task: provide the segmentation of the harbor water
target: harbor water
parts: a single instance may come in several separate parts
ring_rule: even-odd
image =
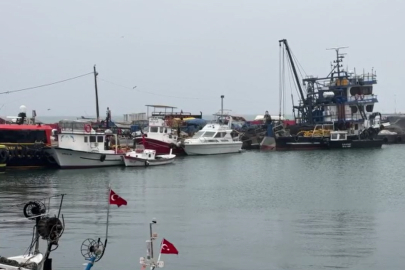
[[[108,183],[114,191],[129,202],[127,206],[111,205],[108,247],[102,260],[94,265],[95,269],[140,269],[139,257],[146,255],[146,243],[149,233],[149,222],[156,217],[158,238],[157,246],[163,237],[174,244],[179,251],[179,255],[162,255],[166,269],[186,270],[217,269],[241,270],[254,269],[385,269],[402,269],[405,265],[405,188],[403,166],[405,155],[405,145],[384,145],[382,149],[287,152],[268,152],[250,151],[239,154],[177,158],[173,165],[143,168],[112,168],[72,170],[9,171],[0,176],[0,256],[12,256],[24,253],[31,241],[33,221],[14,221],[23,217],[22,208],[14,205],[28,200],[66,193],[62,211],[66,225],[65,232],[59,242],[60,247],[51,254],[54,269],[83,269],[84,260],[80,250],[81,243],[87,238],[105,238]],[[56,211],[58,200],[53,203]]]

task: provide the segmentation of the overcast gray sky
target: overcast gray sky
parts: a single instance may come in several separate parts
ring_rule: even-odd
[[[320,76],[327,75],[335,52],[324,50],[329,47],[348,46],[345,65],[358,70],[375,68],[379,80],[375,90],[380,102],[375,109],[384,112],[394,112],[394,100],[396,96],[397,111],[405,112],[403,81],[405,68],[404,1],[336,0],[226,0],[116,1],[97,0],[37,1],[2,0],[0,4],[0,92],[44,84],[91,72],[95,63],[99,74],[99,95],[100,113],[103,117],[107,106],[116,114],[146,111],[144,104],[162,104],[175,106],[184,111],[215,113],[220,107],[220,95],[225,94],[224,107],[240,114],[260,114],[267,110],[278,115],[279,55],[278,39],[286,38],[295,55],[308,74]],[[94,81],[91,75],[79,79],[48,87],[0,96],[0,115],[16,115],[20,104],[27,105],[28,111],[36,108],[38,116],[61,115],[95,115]],[[291,110],[291,101],[287,98],[288,114]],[[112,82],[126,87],[120,87],[105,81]]]

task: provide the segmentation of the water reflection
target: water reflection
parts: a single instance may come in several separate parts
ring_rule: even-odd
[[[294,222],[297,235],[305,240],[305,244],[302,245],[302,250],[305,250],[306,256],[317,257],[322,257],[323,266],[328,267],[351,267],[355,266],[363,259],[373,256],[376,249],[376,241],[377,235],[375,229],[376,225],[373,213],[368,213],[360,211],[318,211],[302,214],[298,220],[297,218]]]
[[[133,266],[133,256],[139,257],[145,254],[145,241],[148,234],[148,223],[153,217],[158,219],[157,232],[177,246],[180,252],[180,256],[165,256],[169,269],[187,270],[204,268],[221,269],[314,269],[337,268],[364,269],[398,269],[405,264],[405,259],[393,251],[405,249],[405,236],[402,232],[404,221],[402,213],[405,203],[401,161],[405,156],[405,150],[397,146],[377,151],[335,151],[270,153],[252,152],[224,156],[179,158],[173,166],[150,168],[110,168],[83,170],[68,170],[15,174],[8,174],[0,180],[0,216],[21,217],[22,213],[12,211],[11,206],[17,202],[59,193],[66,193],[63,211],[66,223],[66,230],[59,249],[54,253],[55,268],[68,269],[80,267],[83,262],[79,252],[81,242],[88,237],[104,237],[105,231],[108,183],[112,183],[113,190],[128,201],[128,205],[120,207],[112,206],[109,248],[105,256],[97,268],[104,269]],[[0,254],[11,255],[22,253],[29,243],[32,224],[13,224],[18,230],[0,223]]]

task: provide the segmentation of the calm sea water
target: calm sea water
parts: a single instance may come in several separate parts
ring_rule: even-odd
[[[248,152],[231,155],[179,158],[174,165],[151,168],[106,168],[100,169],[8,172],[0,177],[0,256],[10,256],[23,253],[30,243],[33,223],[26,221],[4,222],[22,217],[22,208],[14,205],[20,202],[66,192],[63,210],[67,229],[60,241],[60,247],[50,255],[54,260],[54,269],[82,269],[84,261],[80,253],[80,244],[87,238],[105,237],[105,230],[108,183],[112,184],[112,189],[128,201],[128,206],[111,207],[109,242],[104,258],[95,265],[95,269],[140,269],[139,257],[144,256],[150,220],[156,217],[158,224],[154,230],[159,233],[159,241],[163,237],[173,243],[179,251],[179,255],[164,255],[165,268],[178,270],[205,269],[325,269],[336,268],[359,269],[403,269],[405,265],[405,189],[403,163],[405,156],[405,145],[385,146],[380,150],[291,152],[281,153]]]

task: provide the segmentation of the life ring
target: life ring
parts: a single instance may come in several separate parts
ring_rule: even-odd
[[[166,126],[171,127],[172,127],[172,123],[173,123],[171,119],[167,119],[165,122]]]
[[[84,126],[84,129],[86,133],[90,133],[91,131],[91,125],[87,124]]]
[[[9,153],[7,149],[5,148],[1,148],[0,151],[0,162],[1,164],[6,163],[9,157]]]

